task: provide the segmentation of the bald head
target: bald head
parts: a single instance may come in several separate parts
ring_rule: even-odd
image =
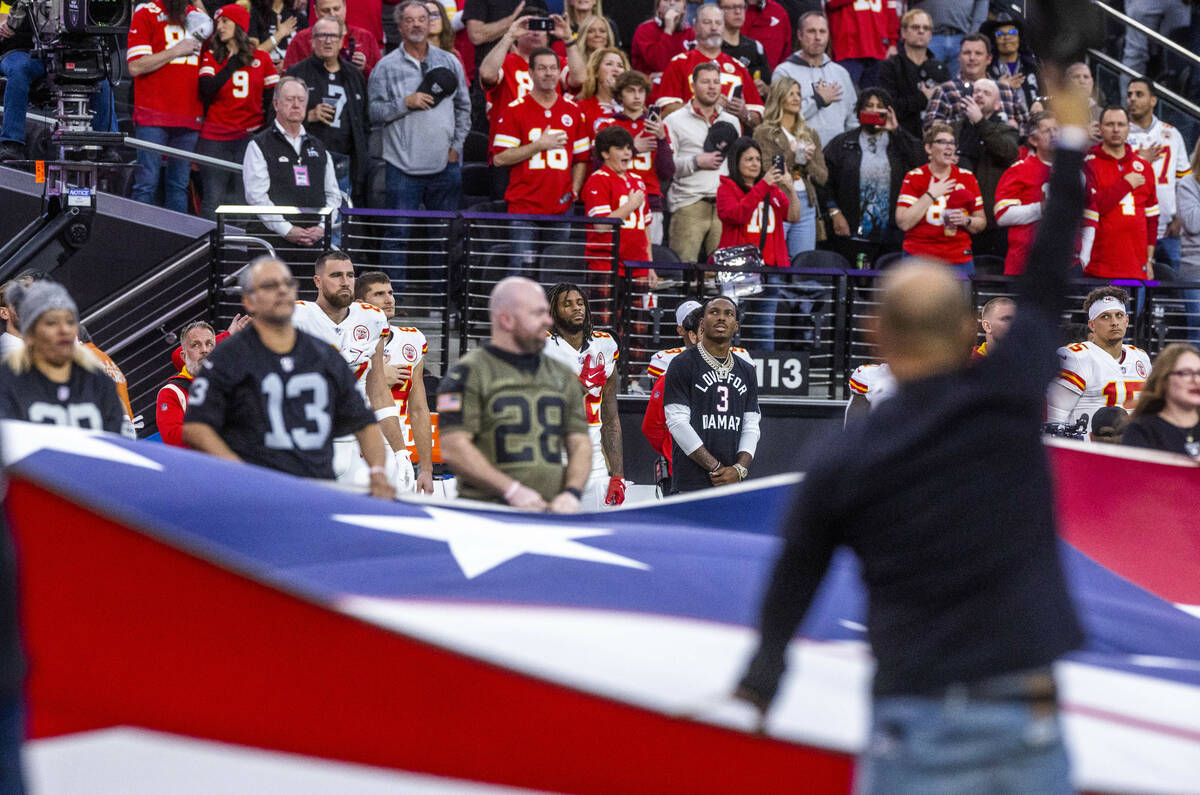
[[[551,326],[551,317],[545,291],[538,283],[526,278],[513,276],[504,278],[496,284],[489,297],[489,313],[492,329],[492,343],[501,349],[516,353],[537,353],[544,347],[546,336]]]
[[[975,319],[964,288],[952,269],[945,265],[914,259],[900,264],[885,275],[882,282],[883,294],[879,308],[878,343],[899,380],[910,380],[955,368],[965,363],[975,331]]]

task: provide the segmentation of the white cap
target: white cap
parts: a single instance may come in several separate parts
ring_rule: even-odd
[[[693,300],[688,300],[679,305],[675,312],[677,326],[682,326],[685,319],[692,312],[702,306],[700,302]]]

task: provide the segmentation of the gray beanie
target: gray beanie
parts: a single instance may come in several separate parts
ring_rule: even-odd
[[[5,294],[6,303],[15,309],[18,317],[21,336],[27,335],[37,319],[47,311],[55,309],[67,309],[77,317],[78,311],[75,303],[65,288],[56,282],[41,280],[25,286],[16,281],[10,285]]]

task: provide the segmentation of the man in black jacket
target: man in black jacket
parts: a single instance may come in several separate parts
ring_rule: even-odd
[[[837,546],[849,546],[860,560],[868,598],[867,635],[877,662],[873,683],[874,727],[861,760],[857,783],[862,792],[1072,792],[1059,724],[1052,662],[1084,640],[1059,557],[1052,480],[1040,435],[1045,389],[1057,370],[1058,323],[1083,208],[1081,170],[1088,121],[1086,97],[1068,92],[1056,89],[1056,107],[1064,125],[1040,232],[1018,289],[1018,312],[1007,336],[983,359],[971,365],[968,354],[975,334],[974,316],[961,286],[945,266],[917,260],[897,267],[887,275],[878,314],[878,343],[899,385],[896,395],[825,446],[806,475],[784,527],[785,543],[764,598],[760,620],[761,640],[735,695],[766,711],[780,683],[788,644],[807,611]]]
[[[1001,116],[1001,105],[997,83],[987,78],[974,82],[972,95],[962,99],[963,117],[952,124],[958,144],[959,166],[973,172],[981,189],[987,221],[987,228],[973,236],[972,247],[975,255],[984,254],[1003,257],[1007,250],[1007,236],[997,225],[994,214],[995,192],[1003,172],[1017,160],[1020,150],[1017,130],[1007,123]]]
[[[818,187],[818,195],[829,219],[832,234],[829,239],[831,248],[854,263],[861,254],[867,264],[883,253],[898,250],[904,236],[895,224],[895,208],[904,175],[927,160],[920,141],[899,127],[891,96],[880,88],[868,88],[859,96],[855,111],[861,116],[864,111],[883,116],[883,125],[865,124],[837,135],[823,149],[829,173],[825,184]]]
[[[343,23],[332,17],[325,17],[313,24],[313,55],[290,68],[287,73],[303,79],[309,88],[304,124],[308,134],[321,140],[332,157],[341,189],[351,195],[357,205],[364,206],[368,169],[369,127],[367,107],[367,84],[362,72],[352,64],[340,59],[340,43],[344,34]]]
[[[904,45],[899,52],[885,60],[880,69],[879,85],[891,94],[900,128],[919,139],[922,134],[921,114],[937,86],[951,78],[946,65],[935,58],[928,45],[932,36],[933,22],[929,14],[921,9],[911,9],[901,19],[900,35]]]

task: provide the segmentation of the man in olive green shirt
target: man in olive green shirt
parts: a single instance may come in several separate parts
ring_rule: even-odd
[[[565,513],[578,511],[580,495],[589,475],[592,453],[584,406],[584,392],[577,375],[567,367],[541,354],[552,322],[545,293],[537,283],[521,277],[508,277],[497,283],[490,296],[491,342],[466,354],[446,375],[438,390],[439,435],[443,458],[459,480],[458,493],[465,498],[501,502],[523,510]]]

